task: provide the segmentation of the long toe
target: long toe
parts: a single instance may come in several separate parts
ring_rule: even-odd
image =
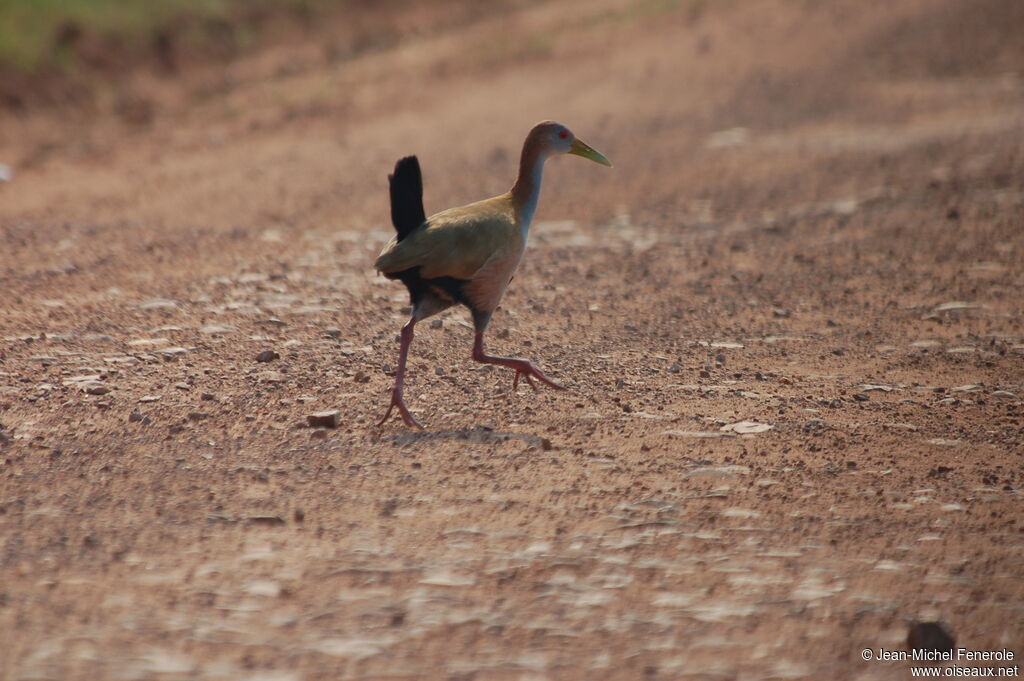
[[[379,427],[383,426],[389,418],[396,404],[394,396],[394,392],[392,390],[392,397],[388,407],[384,415],[380,421],[376,424],[378,428]]]
[[[424,427],[415,419],[403,404],[400,408],[401,414],[403,421],[408,427],[417,428],[424,431]]]
[[[536,378],[547,385],[558,390],[565,390],[565,387],[554,381],[537,368],[531,364],[528,365],[529,370],[526,375],[528,379],[532,376],[532,377]]]
[[[521,372],[517,372],[517,378],[520,373],[522,373],[526,381],[532,389],[536,392],[538,389],[536,385],[531,377],[530,373]]]
[[[552,388],[560,390],[565,390],[566,388],[551,379],[542,371],[530,362],[524,360],[522,363],[514,367],[516,370],[516,378],[514,382],[514,388],[519,376],[521,373],[535,391],[537,388],[532,379],[535,378]]]
[[[384,416],[376,426],[381,427],[388,419],[393,409],[397,408],[400,415],[404,423],[408,426],[423,429],[423,427],[411,414],[406,405],[402,394],[396,390],[392,390],[391,402]]]

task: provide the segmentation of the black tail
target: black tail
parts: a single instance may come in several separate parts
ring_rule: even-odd
[[[399,160],[396,164],[394,173],[389,176],[391,211],[392,222],[397,232],[397,238],[399,242],[423,223],[426,219],[423,203],[423,193],[422,178],[419,164],[416,156],[409,156]]]

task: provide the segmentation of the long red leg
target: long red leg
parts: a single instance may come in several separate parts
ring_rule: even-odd
[[[526,359],[486,355],[483,346],[483,334],[478,332],[475,336],[472,358],[478,362],[509,367],[516,371],[513,384],[513,391],[517,387],[520,374],[524,377],[535,391],[537,388],[531,378],[535,378],[555,389],[564,390],[564,386],[556,383]]]
[[[393,409],[397,407],[399,414],[406,425],[410,427],[424,428],[410,413],[405,403],[403,396],[404,375],[409,348],[414,336],[413,328],[417,320],[415,316],[402,328],[400,339],[400,349],[395,382],[391,391],[391,400],[386,413],[377,426],[383,425],[388,419]]]

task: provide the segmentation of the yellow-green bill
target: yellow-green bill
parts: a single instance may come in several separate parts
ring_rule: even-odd
[[[609,167],[612,167],[612,163],[600,152],[594,149],[579,139],[575,139],[572,144],[570,151],[568,153],[580,156]]]

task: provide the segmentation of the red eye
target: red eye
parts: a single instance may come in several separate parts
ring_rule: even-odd
[[[562,139],[566,139],[570,136],[568,131],[563,129],[559,133],[559,137]]]

